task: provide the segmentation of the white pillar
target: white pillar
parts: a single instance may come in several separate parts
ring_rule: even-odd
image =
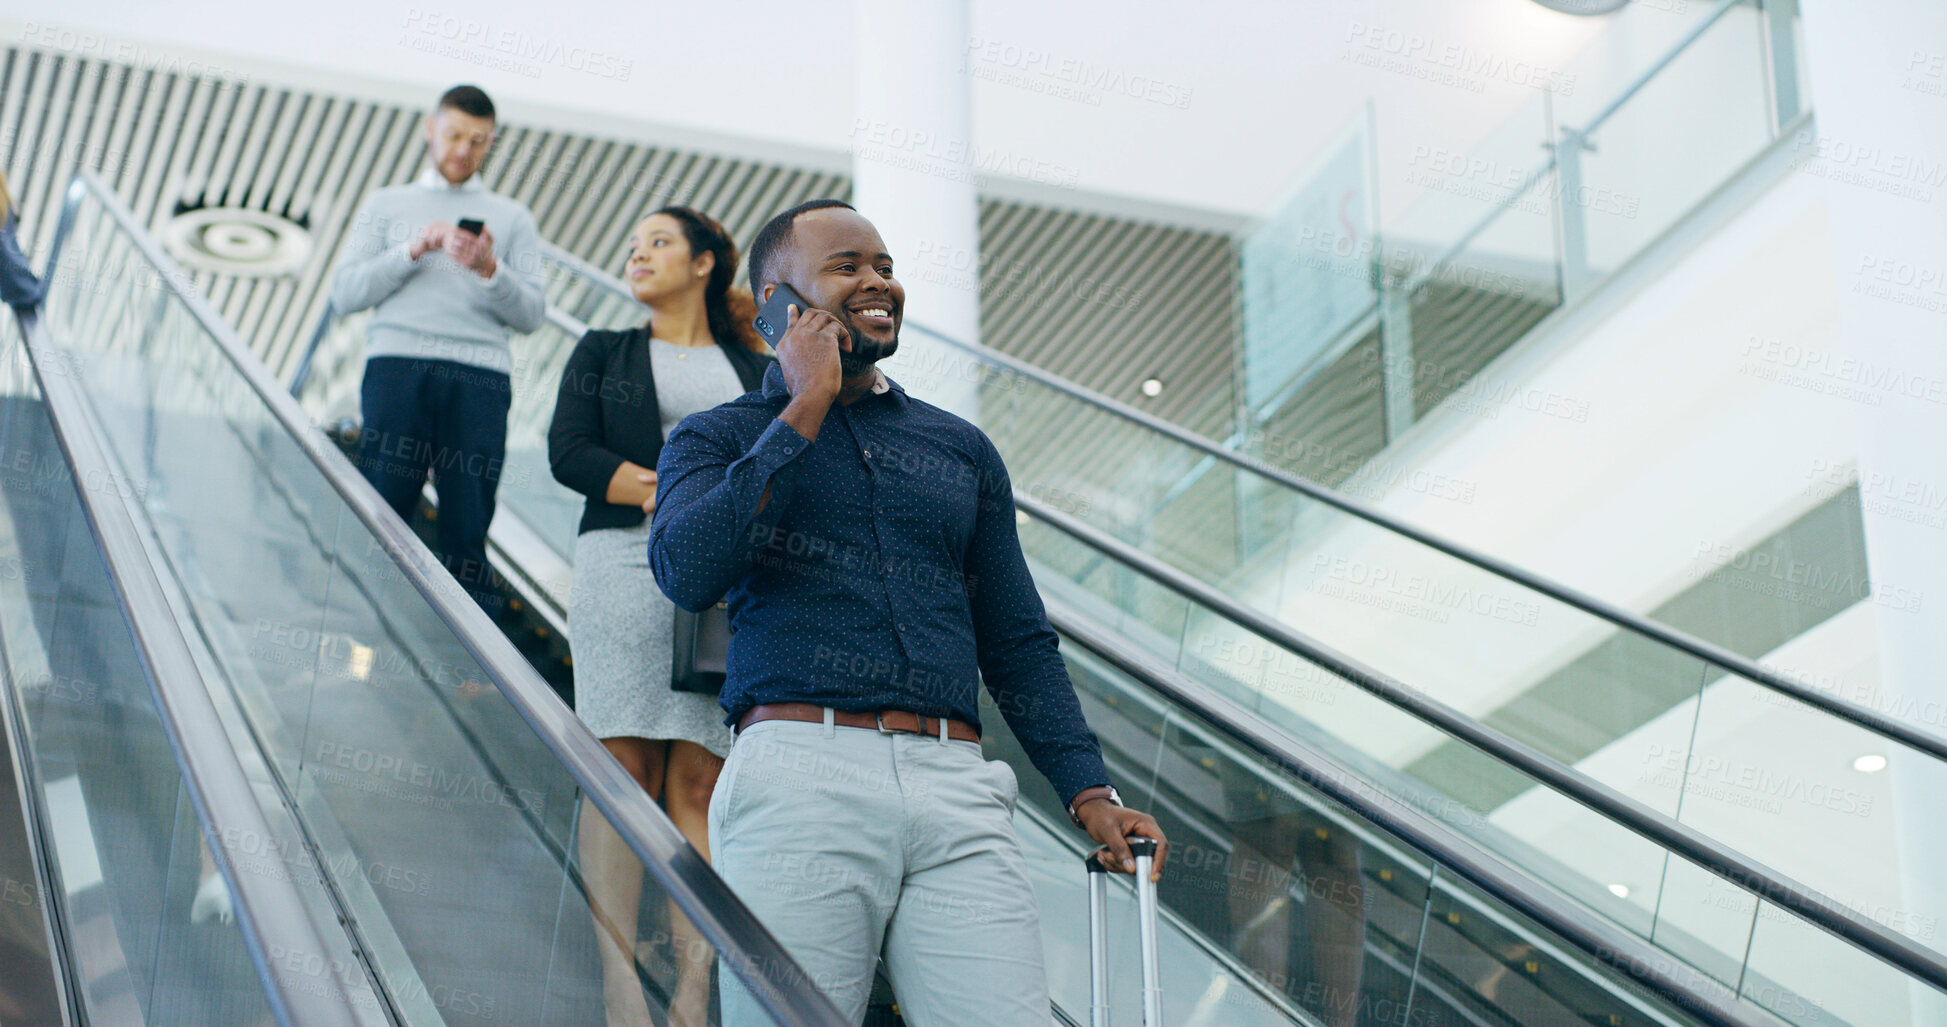
[[[854,203],[878,227],[894,256],[896,272],[907,288],[906,331],[902,332],[900,355],[885,366],[909,391],[978,421],[973,384],[964,359],[909,328],[914,322],[956,339],[979,341],[978,207],[974,172],[970,77],[964,70],[971,31],[966,0],[926,0],[917,3],[857,4],[859,91],[852,134]]]
[[[1947,527],[1940,526],[1939,496],[1947,495],[1947,241],[1947,5],[1937,0],[1801,0],[1810,92],[1821,156],[1835,173],[1826,175],[1830,229],[1847,352],[1870,381],[1887,374],[1879,405],[1859,405],[1856,440],[1868,562],[1877,622],[1882,706],[1934,733],[1947,735],[1940,711],[1947,710]],[[1894,929],[1914,930],[1914,916],[1934,917],[1938,930],[1947,931],[1947,774],[1926,772],[1928,762],[1890,753],[1904,909],[1892,911]],[[1918,1024],[1947,1025],[1935,998],[1913,1020]],[[1925,943],[1947,948],[1947,936],[1937,934]],[[1910,992],[1916,1000],[1932,990],[1918,985]]]

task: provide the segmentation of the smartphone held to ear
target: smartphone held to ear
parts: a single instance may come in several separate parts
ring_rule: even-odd
[[[781,341],[789,323],[789,307],[796,306],[801,316],[812,307],[789,284],[779,283],[753,320],[753,326],[772,348],[776,349]]]
[[[458,230],[478,236],[484,228],[483,220],[471,218],[466,218],[458,221],[456,226]]]

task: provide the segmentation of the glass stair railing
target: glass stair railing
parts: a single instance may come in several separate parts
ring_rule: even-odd
[[[1408,809],[1553,895],[1538,916],[1583,916],[1652,949],[1651,965],[1684,968],[1789,1023],[1926,1023],[1947,1009],[1947,961],[1932,945],[1765,864],[1583,772],[1272,620],[1018,492],[1024,543],[1038,584],[1066,635],[1093,639],[1097,655],[1175,682],[1156,691],[1191,696],[1188,709],[1208,722],[1221,710],[1236,733],[1256,736],[1262,753],[1304,752],[1342,769],[1357,805]],[[1177,782],[1194,761],[1155,758],[1151,742],[1141,742],[1145,758],[1116,769],[1162,785]],[[1432,736],[1455,753],[1443,775],[1427,776],[1396,757],[1397,746],[1424,747]],[[1477,801],[1482,779],[1517,781],[1518,801],[1496,809]],[[1106,558],[1128,572],[1079,582],[1064,571]],[[1087,715],[1106,745],[1131,735],[1091,704]],[[1226,780],[1222,802],[1238,805],[1237,782]],[[1180,626],[1187,622],[1203,644],[1184,644]],[[1185,804],[1158,798],[1153,808],[1179,811]],[[1183,907],[1208,910],[1208,902],[1185,898]],[[1165,829],[1178,838],[1178,825],[1165,816]]]
[[[1154,812],[1172,841],[1172,864],[1160,887],[1164,917],[1207,951],[1168,953],[1165,1022],[1204,1025],[1274,1022],[1279,1012],[1329,1027],[1375,1024],[1765,1023],[1766,1014],[1705,974],[1673,963],[1661,983],[1691,1005],[1674,1002],[1590,954],[1589,945],[1649,961],[1654,951],[1549,890],[1511,884],[1523,875],[1413,813],[1384,824],[1372,814],[1392,801],[1383,790],[1319,755],[1239,729],[1251,719],[1159,663],[1131,656],[1116,632],[1050,596],[1071,678],[1128,802]],[[1066,871],[1082,854],[1071,833],[1048,828],[1066,819],[1060,801],[1044,784],[1025,786],[1017,826],[1029,851],[1048,919],[1082,920],[1083,896]],[[1472,882],[1478,877],[1547,909],[1547,917],[1579,938],[1573,941]],[[1016,762],[1025,759],[1011,733],[996,717],[986,744],[990,754]],[[1052,974],[1063,1000],[1084,1001],[1082,975]],[[1050,967],[1084,960],[1087,953],[1050,944]],[[1114,924],[1127,923],[1133,898],[1122,888]],[[1127,989],[1137,983],[1132,971],[1117,981]]]
[[[1410,206],[1388,219],[1319,200],[1345,192],[1364,199],[1380,190],[1363,153],[1321,161],[1322,169],[1289,190],[1298,198],[1242,240],[1237,308],[1244,336],[1245,399],[1226,444],[1278,467],[1351,492],[1371,485],[1373,459],[1442,403],[1488,417],[1531,400],[1495,377],[1490,365],[1555,312],[1581,300],[1681,227],[1719,189],[1776,147],[1798,145],[1809,121],[1796,0],[1720,0],[1679,9],[1621,11],[1586,53],[1555,69],[1526,66],[1536,90],[1501,126],[1467,147],[1418,146],[1407,157],[1400,185],[1416,194]],[[1346,56],[1390,59],[1355,34]],[[1578,404],[1572,397],[1549,397],[1551,414],[1574,418]],[[1638,71],[1636,49],[1665,38],[1666,48]]]

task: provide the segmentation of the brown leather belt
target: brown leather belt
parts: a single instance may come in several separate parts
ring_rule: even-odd
[[[856,712],[834,711],[834,723],[839,726],[874,729],[882,733],[909,733],[939,737],[941,723],[946,725],[947,738],[978,743],[981,737],[974,727],[958,720],[927,717],[904,711],[886,710],[874,712]],[[737,726],[739,732],[759,722],[775,720],[823,723],[825,709],[813,703],[787,703],[761,704],[753,707],[740,717]]]

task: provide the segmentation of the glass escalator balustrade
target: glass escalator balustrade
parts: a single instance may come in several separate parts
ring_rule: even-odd
[[[9,323],[0,364],[0,443],[10,472],[0,477],[0,698],[19,727],[19,759],[28,772],[29,810],[38,807],[44,832],[43,879],[10,876],[0,884],[10,939],[47,953],[38,922],[31,932],[16,931],[30,909],[51,916],[68,950],[72,1004],[93,1023],[222,1023],[263,1026],[275,1022],[241,930],[218,902],[198,907],[199,895],[224,893],[149,686],[134,637],[121,617],[112,580],[98,553],[67,464],[30,373],[18,328]],[[45,1024],[66,1022],[59,1008],[25,1006],[17,977],[0,987],[0,1020],[46,1014]],[[12,949],[0,962],[0,978],[25,973],[26,952]]]
[[[1947,996],[1766,901],[1764,893],[1719,877],[1574,799],[1186,597],[1113,562],[1070,536],[1031,520],[1020,528],[1033,571],[1051,605],[1099,625],[1122,646],[1185,676],[1253,716],[1265,727],[1350,768],[1373,794],[1409,806],[1557,890],[1560,895],[1721,982],[1792,1023],[1920,1023],[1947,1007]],[[1133,728],[1116,729],[1119,714],[1139,728],[1136,757],[1111,770],[1119,780],[1175,785],[1204,765],[1202,755],[1164,759],[1155,749],[1166,734],[1156,714],[1124,715],[1132,700],[1111,694],[1087,711],[1106,747],[1125,743]],[[1220,809],[1239,806],[1237,780],[1251,781],[1250,803],[1265,804],[1276,792],[1275,775],[1237,777],[1222,780]],[[1682,736],[1645,773],[1665,774],[1672,791],[1683,787]],[[1188,915],[1211,909],[1208,899],[1189,899],[1166,883],[1165,896]],[[1703,662],[1690,659],[1687,670],[1697,690],[1708,676]],[[1670,659],[1666,652],[1619,653],[1620,661]],[[1150,809],[1182,809],[1184,803],[1157,797]],[[1236,872],[1248,877],[1266,872],[1261,861]],[[1926,941],[1925,921],[1902,924]],[[1707,694],[1706,705],[1744,698]],[[1291,824],[1274,834],[1289,844]],[[1165,817],[1165,828],[1177,839],[1177,824]],[[1076,682],[1101,679],[1077,670]]]
[[[1421,1024],[1682,1023],[1691,1017],[1657,999],[1356,814],[1230,741],[1221,730],[1096,657],[1085,645],[1065,636],[1064,653],[1086,711],[1129,802],[1157,813],[1173,844],[1172,866],[1163,883],[1166,1023],[1197,1025],[1239,1025],[1297,1020],[1339,1027],[1370,1023]],[[1060,800],[1035,781],[1022,788],[1025,812],[1016,818],[1042,896],[1052,981],[1062,1004],[1086,1003],[1086,950],[1073,926],[1085,922],[1082,891],[1071,870],[1083,847],[1058,825],[1066,819]],[[1132,893],[1122,886],[1111,918],[1112,989],[1118,1009],[1137,1006]],[[1010,731],[996,718],[985,743],[990,757],[1023,760]]]
[[[142,266],[144,257],[111,217],[92,201],[81,204],[68,245],[102,273],[70,275],[50,298],[47,315],[65,366],[85,376],[95,417],[150,531],[152,564],[182,589],[181,622],[260,750],[275,787],[303,826],[303,838],[253,855],[270,871],[314,875],[328,888],[398,1023],[580,1024],[600,1021],[605,1003],[635,1023],[683,1004],[707,1003],[710,951],[543,740],[448,624],[176,294],[149,275],[114,271]],[[146,899],[186,925],[194,888],[192,833],[179,833],[171,888]],[[789,980],[789,966],[766,966],[778,980]],[[187,814],[178,802],[165,811],[178,822]]]

